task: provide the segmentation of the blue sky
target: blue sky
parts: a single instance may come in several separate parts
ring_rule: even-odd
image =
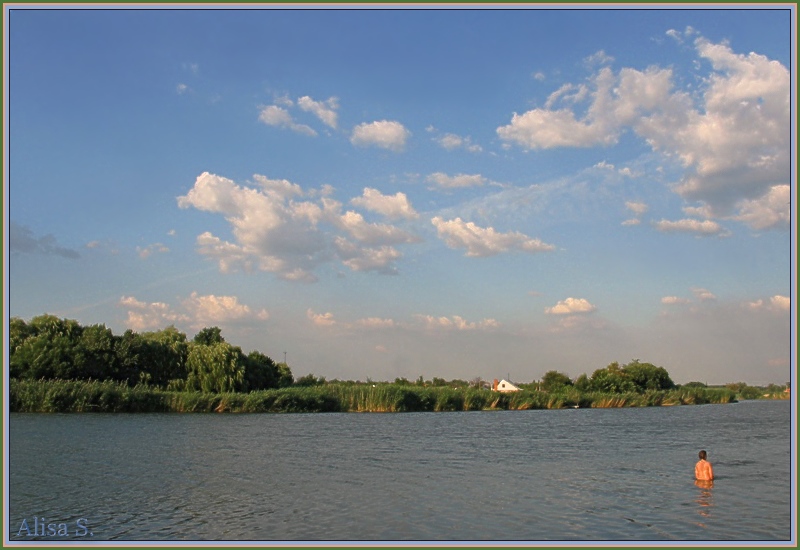
[[[28,319],[46,312],[115,330],[153,331],[173,324],[191,337],[204,326],[220,326],[227,341],[288,361],[294,373],[345,379],[508,377],[526,383],[554,369],[572,376],[635,358],[665,367],[676,381],[783,383],[791,380],[792,219],[789,205],[794,191],[792,52],[796,43],[792,9],[521,9],[7,9],[7,315]]]

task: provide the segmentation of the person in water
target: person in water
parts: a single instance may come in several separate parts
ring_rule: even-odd
[[[713,469],[711,463],[707,461],[707,454],[705,450],[701,450],[699,453],[699,460],[695,466],[695,476],[697,481],[713,481],[714,477]]]

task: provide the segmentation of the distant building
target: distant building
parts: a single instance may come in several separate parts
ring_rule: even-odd
[[[510,382],[504,379],[499,381],[496,379],[494,379],[492,389],[493,391],[504,392],[512,392],[521,391],[521,389]]]

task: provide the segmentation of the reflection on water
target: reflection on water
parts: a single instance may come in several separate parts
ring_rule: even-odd
[[[707,519],[711,517],[711,512],[714,505],[712,490],[714,486],[714,480],[695,480],[695,485],[701,490],[695,500],[699,507],[698,512],[701,517]],[[698,526],[705,527],[705,525],[702,521]]]

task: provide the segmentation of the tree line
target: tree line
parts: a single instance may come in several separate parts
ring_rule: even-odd
[[[173,391],[242,392],[287,387],[295,382],[288,364],[275,362],[269,357],[257,350],[246,354],[240,348],[225,341],[218,326],[203,328],[191,340],[173,326],[157,331],[138,333],[130,329],[117,336],[103,324],[83,326],[76,321],[45,314],[32,318],[29,323],[18,317],[9,319],[9,372],[12,379],[110,380],[135,385],[141,383]]]
[[[202,328],[191,340],[173,326],[155,331],[138,333],[130,329],[117,336],[103,324],[83,326],[76,321],[45,314],[32,318],[29,323],[18,317],[11,318],[9,325],[9,372],[12,380],[94,380],[118,382],[133,386],[141,384],[170,391],[196,391],[212,393],[246,392],[293,387],[375,385],[369,377],[366,382],[330,380],[310,374],[295,380],[287,363],[277,363],[258,350],[245,354],[240,348],[225,341],[218,326]],[[517,384],[521,389],[552,394],[572,392],[611,394],[641,394],[678,389],[706,388],[702,382],[692,382],[682,385],[675,384],[666,369],[635,359],[624,365],[614,362],[587,375],[583,374],[574,379],[563,373],[550,370],[538,381]],[[416,381],[398,377],[392,382],[376,382],[380,386],[388,384],[400,387],[482,389],[490,386],[480,377],[469,380],[434,378],[426,381],[421,375]],[[786,386],[751,387],[744,383],[730,383],[725,386],[741,399],[756,399],[767,395],[781,397]]]

